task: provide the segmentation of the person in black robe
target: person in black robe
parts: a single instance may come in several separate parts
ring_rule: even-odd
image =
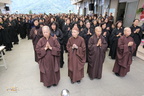
[[[108,18],[105,18],[104,22],[106,23],[106,29],[109,30],[110,30],[111,24],[112,23],[110,23]]]
[[[79,31],[79,36],[84,37],[82,36],[83,34],[82,33],[85,27],[84,23],[81,19],[78,24],[78,26],[80,33]]]
[[[29,37],[30,34],[31,26],[29,18],[27,17],[25,21],[26,32],[28,40],[30,39],[30,35]]]
[[[20,18],[20,37],[23,39],[27,38],[26,37],[26,24],[24,19],[22,18]]]
[[[86,60],[88,63],[88,42],[90,38],[94,33],[94,31],[91,27],[91,24],[88,20],[86,23],[86,29],[85,27],[82,33],[83,34],[82,37],[84,38],[86,46]]]
[[[109,56],[111,56],[111,59],[115,59],[116,57],[116,52],[117,48],[118,40],[123,34],[124,28],[122,26],[122,21],[118,21],[117,20],[116,27],[112,32],[111,36],[110,37],[110,47]]]
[[[57,22],[52,22],[50,26],[51,32],[51,36],[57,39],[59,42],[61,46],[61,50],[60,59],[60,67],[63,68],[64,61],[63,58],[63,52],[64,54],[63,45],[63,35],[62,31],[58,28],[58,26]]]
[[[97,21],[98,20],[93,20],[92,23],[92,28],[95,29],[95,27],[99,26],[99,25]]]
[[[6,46],[6,48],[5,46],[6,51],[11,51],[13,46],[12,43],[11,39],[11,35],[9,31],[7,30],[9,29],[8,26],[9,24],[7,19],[6,18],[5,16],[3,19],[3,24],[2,25],[4,29],[3,29],[2,33],[3,41],[3,45]]]
[[[3,39],[2,34],[4,29],[3,25],[3,21],[1,17],[0,20],[0,47],[3,43]]]
[[[140,45],[142,37],[142,31],[141,27],[138,26],[139,22],[139,19],[136,19],[133,21],[133,25],[130,27],[132,32],[131,35],[131,36],[134,40],[136,44],[136,49],[134,53],[133,52],[133,56],[136,56],[137,50],[139,45]]]
[[[16,23],[12,17],[9,17],[8,26],[8,30],[11,36],[11,41],[15,43],[13,44],[18,44],[19,41],[17,32],[16,27]]]
[[[68,52],[66,46],[67,43],[69,38],[68,35],[71,29],[71,26],[70,19],[68,19],[67,18],[66,23],[63,27],[63,36],[64,34],[63,39],[63,43],[65,52]]]
[[[109,22],[111,25],[114,23],[114,18],[112,13],[111,12],[109,18],[108,16]]]
[[[38,59],[36,51],[36,47],[37,43],[39,40],[39,39],[43,37],[42,30],[42,28],[40,27],[38,19],[35,19],[34,22],[34,26],[31,30],[30,33],[30,37],[32,40],[33,45],[34,49],[35,57],[35,61],[38,62]]]
[[[109,37],[110,33],[109,32],[106,28],[106,23],[104,22],[100,24],[100,25],[102,29],[102,35],[105,39],[108,44],[109,47]]]

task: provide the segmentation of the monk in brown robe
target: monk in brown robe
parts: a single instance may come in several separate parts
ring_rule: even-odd
[[[50,36],[50,30],[48,26],[44,26],[42,29],[44,38],[43,36],[38,42],[36,47],[37,57],[38,55],[38,60],[40,71],[40,81],[44,83],[44,86],[47,86],[48,88],[52,86],[52,85],[55,86],[57,85],[60,79],[60,66],[59,68],[60,64],[60,45],[58,41],[54,38]]]
[[[95,29],[95,33],[90,39],[88,45],[88,51],[89,49],[88,56],[88,69],[87,71],[89,76],[91,80],[95,78],[100,79],[101,79],[102,75],[102,73],[103,63],[105,58],[105,54],[107,47],[108,46],[106,41],[104,37],[101,35],[102,31],[101,27],[96,27]]]
[[[68,76],[70,77],[71,81],[71,83],[76,83],[74,82],[80,83],[82,78],[84,77],[84,65],[86,61],[86,48],[84,39],[80,36],[77,34],[79,34],[79,30],[77,28],[73,28],[72,31],[72,35],[69,39],[67,44],[68,56]]]
[[[34,25],[36,25],[31,29],[30,33],[30,37],[32,40],[33,45],[34,49],[35,57],[35,61],[38,62],[37,54],[36,53],[35,48],[36,50],[36,45],[39,40],[43,35],[42,34],[42,29],[39,24],[39,21],[37,19],[34,21]]]
[[[130,65],[132,64],[132,60],[133,52],[134,52],[136,48],[136,44],[135,44],[133,39],[130,35],[131,33],[131,29],[128,27],[127,26],[124,30],[124,36],[120,37],[118,41],[117,51],[117,55],[113,70],[113,71],[116,75],[117,76],[122,76],[122,77],[126,75],[128,71],[129,72],[130,70]]]

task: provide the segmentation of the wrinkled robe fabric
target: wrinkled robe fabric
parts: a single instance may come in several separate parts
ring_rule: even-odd
[[[71,37],[69,39],[67,44],[68,56],[68,75],[72,81],[73,82],[75,82],[81,80],[84,76],[84,65],[86,61],[86,48],[84,39],[82,37],[78,36],[77,38]],[[78,49],[72,49],[73,44],[76,44],[78,47]]]
[[[59,68],[60,64],[60,45],[58,41],[52,37],[50,37],[47,41],[45,37],[42,37],[38,42],[36,47],[36,51],[37,53],[39,66],[40,72],[40,81],[44,83],[44,86],[50,86],[54,84],[58,84],[58,83],[60,79],[60,66]],[[49,42],[50,46],[51,44],[52,50],[48,50],[50,49],[46,50],[44,49],[46,45],[47,42]]]
[[[117,54],[116,59],[113,70],[114,73],[117,73],[121,76],[125,76],[127,73],[128,72],[130,71],[130,66],[132,63],[132,57],[134,52],[136,48],[136,44],[134,43],[133,46],[129,47],[128,44],[130,41],[134,42],[134,41],[132,37],[128,36],[130,37],[122,36],[121,36],[118,41]]]

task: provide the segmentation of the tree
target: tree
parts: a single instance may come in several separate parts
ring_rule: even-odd
[[[29,14],[32,14],[32,10],[31,11],[30,9]]]

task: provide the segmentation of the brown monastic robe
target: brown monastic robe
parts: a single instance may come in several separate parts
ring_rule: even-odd
[[[58,83],[60,79],[60,70],[59,65],[60,67],[59,63],[60,65],[60,45],[58,41],[52,37],[50,36],[48,40],[47,41],[45,37],[42,37],[38,42],[36,47],[37,57],[38,55],[38,60],[40,71],[40,81],[44,83],[44,86],[50,86],[54,84],[58,84]],[[52,48],[52,50],[49,49],[47,50],[44,49],[46,45],[47,42],[49,42],[49,43]]]
[[[68,56],[68,75],[72,81],[72,82],[76,82],[80,80],[84,77],[84,65],[86,61],[86,48],[84,39],[82,37],[78,36],[77,38],[71,37],[69,39],[67,44]],[[76,44],[78,47],[78,49],[72,49],[73,44]]]
[[[38,62],[37,54],[36,53],[35,48],[36,50],[36,45],[40,38],[43,37],[42,30],[41,26],[39,29],[36,29],[35,27],[31,29],[30,33],[30,37],[32,40],[33,45],[34,49],[35,57],[35,61]],[[37,30],[37,35],[33,32],[36,30]]]
[[[113,70],[113,72],[117,73],[121,76],[125,76],[127,73],[128,72],[130,71],[130,66],[132,63],[132,58],[133,52],[134,52],[136,48],[136,44],[134,43],[133,46],[129,47],[128,48],[128,44],[130,41],[134,42],[134,41],[132,37],[128,36],[129,37],[123,36],[119,38],[118,42],[117,55]]]
[[[102,76],[102,72],[103,64],[105,58],[105,54],[108,44],[107,46],[107,42],[106,42],[104,37],[102,36],[101,36],[98,38],[95,33],[90,39],[88,45],[89,52],[88,55],[88,71],[87,69],[88,74],[91,79],[98,78],[99,80]],[[102,42],[102,46],[100,47],[101,46],[97,46],[98,41],[100,38]]]

